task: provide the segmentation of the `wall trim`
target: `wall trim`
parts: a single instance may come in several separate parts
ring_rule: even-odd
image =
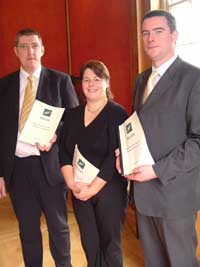
[[[71,38],[70,29],[69,8],[69,0],[65,0],[65,9],[66,25],[66,33],[67,41],[66,39],[67,50],[68,58],[67,56],[68,69],[68,73],[71,74],[72,74],[72,66],[71,49]]]

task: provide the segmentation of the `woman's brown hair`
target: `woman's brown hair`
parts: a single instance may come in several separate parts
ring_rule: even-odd
[[[113,99],[113,95],[110,88],[110,74],[107,67],[106,66],[103,62],[95,60],[90,60],[83,64],[80,70],[80,76],[81,80],[83,80],[83,76],[86,69],[91,69],[99,78],[104,79],[107,81],[108,81],[108,88],[106,90],[106,95],[108,99]]]

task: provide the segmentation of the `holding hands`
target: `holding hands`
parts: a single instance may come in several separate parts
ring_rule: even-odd
[[[72,190],[75,197],[80,200],[85,201],[86,201],[95,195],[105,186],[106,182],[102,179],[98,177],[96,177],[91,184],[87,184],[79,182],[77,182],[75,183],[78,189],[80,190],[77,192]]]

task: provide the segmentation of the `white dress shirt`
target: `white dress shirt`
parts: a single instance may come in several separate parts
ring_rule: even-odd
[[[169,60],[163,64],[156,68],[153,65],[152,67],[152,71],[156,71],[158,74],[158,75],[155,80],[155,84],[154,85],[157,83],[167,70],[172,64],[176,59],[177,57],[177,55],[174,56]]]
[[[20,132],[18,131],[17,143],[16,146],[15,155],[19,157],[26,157],[34,155],[40,155],[40,153],[36,146],[19,141]],[[20,121],[20,117],[23,103],[25,92],[26,87],[28,82],[28,77],[31,75],[25,71],[25,70],[21,68],[20,71],[20,90],[19,109],[19,119]],[[35,94],[36,95],[38,87],[40,75],[42,67],[40,66],[33,74],[34,78]]]

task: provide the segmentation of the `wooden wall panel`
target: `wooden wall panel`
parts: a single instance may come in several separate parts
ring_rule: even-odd
[[[45,54],[43,60],[43,64],[49,67],[55,68],[62,71],[67,71],[67,64],[68,60],[67,55],[66,29],[65,6],[65,0],[28,0],[30,1],[22,0],[15,1],[11,0],[0,0],[0,27],[1,31],[0,52],[1,63],[0,72],[0,77],[17,69],[18,63],[13,52],[14,36],[19,29],[29,27],[34,28],[41,33],[45,47]]]
[[[103,61],[109,69],[111,74],[111,88],[114,94],[116,100],[126,107],[127,111],[131,111],[132,86],[132,57],[132,52],[131,50],[134,46],[137,50],[137,43],[133,46],[131,43],[131,32],[136,35],[136,25],[131,24],[131,17],[133,13],[130,9],[135,1],[129,0],[81,0],[68,0],[69,5],[70,23],[72,72],[74,75],[78,75],[81,64],[87,60],[91,59],[95,59]],[[137,70],[137,65],[133,67]],[[136,58],[134,62],[138,62]],[[131,28],[134,26],[135,29]]]
[[[136,11],[135,4],[136,0],[78,0],[31,0],[27,1],[23,0],[14,1],[10,0],[0,0],[0,27],[1,31],[0,54],[1,62],[0,73],[0,77],[18,68],[18,63],[13,52],[14,38],[16,31],[22,28],[29,27],[37,29],[42,35],[45,47],[45,54],[43,60],[43,65],[67,72],[71,69],[73,75],[78,76],[80,67],[82,63],[89,59],[97,59],[103,61],[109,68],[111,75],[111,87],[115,97],[115,100],[125,106],[129,113],[131,109],[132,93],[133,82],[138,70],[137,54],[136,25]],[[69,24],[67,24],[66,13],[66,4],[68,4],[69,18],[68,16]],[[67,26],[68,26],[71,34],[67,37]],[[68,55],[69,47],[71,48],[71,53]],[[69,64],[70,60],[72,64]]]

